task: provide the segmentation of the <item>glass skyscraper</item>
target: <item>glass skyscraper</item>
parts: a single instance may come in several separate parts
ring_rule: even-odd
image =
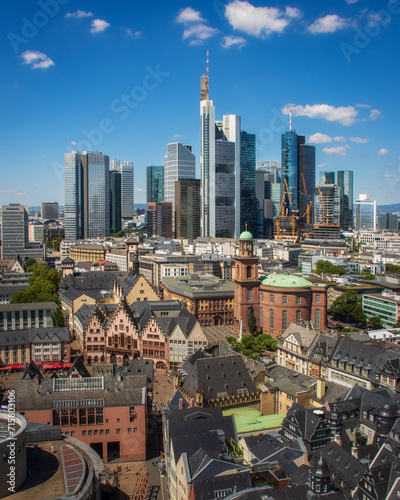
[[[120,231],[122,227],[121,222],[121,173],[115,170],[111,170],[110,173],[110,233],[116,233]]]
[[[148,166],[146,170],[147,176],[147,184],[146,188],[147,194],[147,203],[152,202],[160,203],[164,200],[164,166]]]
[[[360,194],[358,199],[355,204],[355,231],[376,231],[376,201],[369,199],[367,194]]]
[[[319,185],[321,186],[325,184],[335,184],[335,172],[333,172],[321,171],[319,175]]]
[[[289,215],[293,212],[297,215],[303,216],[309,203],[313,201],[315,182],[315,146],[305,145],[305,137],[296,134],[295,130],[291,130],[281,135],[282,173],[282,182],[287,183],[291,200],[286,200],[285,204]]]
[[[341,189],[343,199],[342,206],[341,224],[341,228],[347,230],[353,228],[353,171],[337,171],[337,183]]]
[[[65,170],[65,239],[76,239],[96,237],[105,237],[109,235],[110,224],[109,179],[109,157],[97,152],[81,152],[76,151],[64,154]]]
[[[173,233],[175,230],[175,216],[175,182],[182,179],[195,179],[195,157],[192,151],[192,147],[188,145],[184,145],[180,143],[171,143],[167,145],[167,154],[164,159],[164,202],[168,203],[172,203],[173,223]]]
[[[257,216],[259,205],[256,193],[256,138],[254,134],[249,134],[245,131],[241,131],[240,140],[240,211],[240,232],[244,232],[247,222],[247,230],[256,236],[258,234],[257,225]]]
[[[123,165],[120,166],[121,178],[121,216],[122,220],[132,220],[134,215],[134,166],[132,161],[125,161]]]

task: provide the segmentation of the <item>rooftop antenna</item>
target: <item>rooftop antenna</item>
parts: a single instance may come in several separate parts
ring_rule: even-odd
[[[292,110],[290,107],[290,132],[292,129]]]
[[[209,49],[207,49],[207,74],[206,72],[207,78],[207,88],[209,91]]]

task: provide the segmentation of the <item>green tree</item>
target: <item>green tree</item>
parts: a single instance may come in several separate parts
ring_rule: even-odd
[[[18,292],[11,298],[10,303],[46,302],[52,301],[58,303],[58,293],[61,277],[61,273],[55,269],[51,269],[46,265],[38,265],[36,263],[29,268],[32,275],[29,279],[29,288]]]
[[[248,327],[251,334],[253,334],[256,330],[257,326],[253,307],[251,306],[248,311]]]
[[[337,266],[333,265],[330,261],[324,260],[320,260],[316,262],[314,273],[319,274],[343,275],[347,274],[346,268],[343,266]]]
[[[386,273],[387,272],[396,274],[400,274],[400,266],[394,264],[388,263],[385,266]]]
[[[362,310],[361,299],[357,297],[356,291],[350,290],[342,293],[334,302],[329,312],[333,315],[336,320],[340,320],[348,323],[350,322],[360,324],[365,322],[366,318]]]
[[[381,328],[381,318],[378,316],[374,316],[368,319],[368,323],[372,330],[377,330]]]
[[[24,266],[25,273],[26,272],[30,272],[34,265],[35,266],[36,266],[36,262],[35,259],[31,258],[29,258],[25,261]]]
[[[52,326],[55,327],[63,327],[64,325],[64,315],[62,311],[61,306],[58,306],[56,310],[53,313],[51,317],[52,321]]]

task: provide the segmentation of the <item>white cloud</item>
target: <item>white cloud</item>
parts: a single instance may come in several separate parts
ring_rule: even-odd
[[[175,22],[182,23],[196,23],[203,22],[205,21],[202,16],[200,12],[190,7],[186,7],[188,8],[181,9],[180,13],[178,15],[175,19]]]
[[[323,152],[326,154],[331,155],[335,154],[341,156],[346,156],[348,152],[349,148],[348,144],[344,146],[339,146],[328,148],[323,148]]]
[[[352,106],[343,107],[345,106],[335,107],[330,105],[324,104],[307,105],[305,106],[288,104],[282,108],[282,113],[289,114],[289,110],[291,107],[293,116],[306,116],[310,118],[322,118],[330,122],[338,122],[346,126],[351,125],[356,122],[356,118],[359,112]]]
[[[304,15],[303,14],[298,8],[295,8],[287,6],[285,10],[286,16],[290,18],[300,18]]]
[[[347,28],[349,25],[349,20],[342,18],[335,14],[331,15],[328,15],[324,17],[320,18],[313,22],[311,26],[309,26],[308,31],[313,34],[330,33],[336,32],[336,31]]]
[[[295,8],[287,7],[286,12],[274,7],[255,7],[247,1],[235,0],[225,6],[225,16],[233,29],[242,31],[250,35],[262,38],[265,38],[273,33],[281,33],[289,24],[291,19],[300,17],[302,15],[301,11]]]
[[[65,18],[83,18],[92,17],[93,15],[93,13],[80,10],[78,10],[72,13],[70,12],[65,15]]]
[[[41,154],[42,157],[46,157],[48,155],[44,154]]]
[[[111,26],[109,23],[104,20],[98,19],[94,19],[92,22],[91,26],[92,26],[90,31],[93,35],[94,34],[100,33],[104,31],[109,27]]]
[[[351,4],[358,3],[359,0],[345,0],[346,4],[350,5]]]
[[[17,197],[25,196],[29,196],[29,194],[24,192],[16,192],[12,194]]]
[[[29,64],[32,69],[44,69],[54,65],[55,63],[46,55],[40,52],[36,51],[29,50],[24,52],[21,56],[24,60],[23,64]]]
[[[135,39],[139,38],[142,34],[144,32],[140,31],[134,31],[130,28],[127,28],[125,31],[126,36],[131,38]]]
[[[241,48],[247,44],[247,40],[242,37],[234,36],[230,35],[224,37],[220,45],[224,48],[229,48],[233,46],[235,46],[239,48]]]
[[[378,155],[379,156],[384,156],[389,155],[389,153],[388,149],[384,148],[383,148],[379,150]]]
[[[135,192],[145,192],[145,190],[141,188],[136,187],[135,190]]]
[[[201,23],[200,24],[196,24],[189,26],[191,27],[186,28],[183,34],[183,39],[190,39],[190,45],[202,45],[206,39],[210,38],[214,36],[218,33],[218,30]]]
[[[318,164],[317,166],[318,168],[322,168],[326,167],[326,164]]]
[[[176,135],[175,133],[173,137],[176,138],[181,138],[182,136],[180,134],[176,133]]]
[[[339,142],[346,142],[346,138],[342,136],[337,136],[333,138],[334,141]]]
[[[359,103],[361,104],[357,104],[353,107],[358,108],[368,108],[372,107],[368,104],[363,104]]]
[[[350,137],[350,141],[355,143],[364,144],[368,143],[369,141],[369,140],[365,138],[355,137]]]
[[[368,119],[373,120],[375,120],[381,116],[381,112],[380,111],[376,109],[372,109],[368,118]]]
[[[332,142],[332,138],[329,136],[325,134],[320,133],[316,133],[308,137],[308,141],[307,142],[311,144],[319,144],[328,143]]]
[[[72,145],[76,145],[77,144],[76,141],[71,141],[71,143]]]

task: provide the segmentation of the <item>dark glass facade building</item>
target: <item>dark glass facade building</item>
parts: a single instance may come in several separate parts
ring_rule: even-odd
[[[335,184],[335,172],[333,172],[321,171],[319,177],[319,185],[321,186],[327,184],[331,184],[329,185]]]
[[[337,183],[341,190],[342,199],[342,203],[341,224],[340,222],[341,229],[347,230],[352,229],[354,225],[353,222],[353,171],[337,171]]]
[[[305,137],[298,135],[292,130],[281,135],[282,171],[282,182],[288,184],[291,204],[286,198],[286,212],[289,216],[293,212],[297,215],[302,216],[306,210],[308,203],[313,201],[315,182],[315,146],[305,145]]]
[[[245,131],[241,131],[240,138],[240,219],[240,232],[245,231],[247,222],[247,229],[251,234],[257,235],[257,214],[259,205],[256,193],[256,138],[254,134],[249,134]]]
[[[164,199],[164,166],[147,166],[147,203],[153,202],[156,203],[162,202]]]
[[[200,180],[194,179],[183,179],[175,182],[175,226],[176,238],[195,239],[200,236]]]
[[[121,192],[121,173],[117,171],[110,171],[110,233],[115,233],[121,231]]]

